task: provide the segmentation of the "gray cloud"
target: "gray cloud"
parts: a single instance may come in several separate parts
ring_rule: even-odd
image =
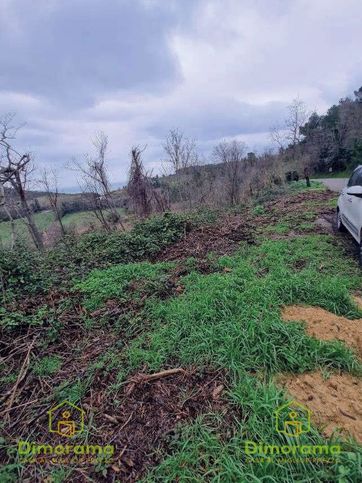
[[[79,156],[90,150],[90,140],[97,130],[103,129],[110,137],[110,172],[115,182],[126,181],[130,146],[137,144],[149,146],[144,154],[146,165],[157,172],[162,158],[162,141],[170,127],[180,127],[188,135],[198,139],[201,150],[206,156],[219,139],[234,136],[247,142],[251,149],[261,149],[270,143],[268,132],[271,126],[281,122],[286,113],[286,105],[299,95],[311,109],[323,111],[340,98],[350,94],[362,84],[362,65],[358,47],[362,42],[362,10],[358,0],[219,0],[47,0],[0,0],[0,112],[17,112],[20,120],[28,123],[19,134],[19,146],[35,153],[38,164],[57,166],[63,186],[74,186],[74,176],[62,167],[73,156]]]
[[[92,103],[98,95],[124,89],[140,90],[161,89],[177,79],[177,62],[167,44],[167,33],[177,20],[175,13],[171,8],[145,8],[140,2],[129,0],[65,0],[53,2],[30,2],[25,0],[13,2],[8,8],[8,17],[3,14],[0,32],[2,74],[0,78],[0,89],[8,89],[46,98],[59,103],[75,106]]]
[[[285,103],[272,102],[261,105],[254,105],[244,102],[237,101],[231,97],[215,97],[193,105],[187,104],[179,109],[176,120],[172,109],[159,118],[155,119],[149,126],[149,132],[156,136],[162,132],[166,135],[170,127],[178,127],[185,131],[191,136],[196,138],[200,141],[204,141],[243,134],[262,133],[268,131],[277,118],[282,118],[285,114]]]

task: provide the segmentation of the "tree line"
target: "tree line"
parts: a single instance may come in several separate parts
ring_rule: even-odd
[[[173,129],[168,133],[163,148],[165,155],[163,166],[163,175],[159,177],[146,170],[142,158],[145,147],[134,146],[131,150],[130,157],[129,177],[126,189],[128,201],[126,207],[139,217],[146,217],[153,213],[160,213],[170,210],[172,203],[180,203],[183,208],[204,205],[236,204],[240,202],[242,191],[247,179],[251,179],[257,164],[270,167],[272,163],[272,155],[264,155],[258,158],[252,153],[246,154],[246,145],[239,141],[222,141],[213,150],[214,169],[210,169],[201,162],[196,141],[186,136],[178,129]],[[7,115],[0,120],[0,149],[2,153],[0,168],[0,207],[6,215],[11,227],[11,248],[15,246],[16,240],[15,218],[21,218],[25,222],[34,245],[40,251],[44,250],[43,238],[35,222],[34,215],[40,209],[39,204],[29,194],[29,182],[35,179],[47,197],[61,236],[65,236],[67,232],[62,220],[67,208],[59,193],[57,173],[53,170],[44,169],[38,177],[34,175],[35,167],[30,153],[21,153],[14,147],[18,128],[14,124],[14,115]],[[125,230],[124,220],[118,207],[122,205],[116,193],[112,191],[108,168],[107,152],[109,141],[105,133],[99,132],[93,142],[93,152],[84,156],[83,160],[73,159],[66,167],[77,173],[82,194],[81,203],[78,199],[76,203],[81,209],[85,206],[92,211],[103,229],[109,231],[118,229]]]
[[[152,172],[146,170],[142,159],[145,147],[135,146],[131,149],[129,175],[126,190],[128,200],[127,206],[136,216],[147,217],[152,213],[169,211],[172,204],[183,209],[203,205],[211,206],[236,205],[250,197],[293,178],[290,173],[301,172],[308,182],[311,171],[328,172],[339,170],[351,169],[362,162],[362,86],[352,97],[343,98],[322,116],[315,112],[309,113],[303,101],[296,98],[288,107],[287,115],[283,123],[271,129],[271,138],[277,149],[267,149],[260,155],[248,151],[245,143],[236,139],[220,141],[214,148],[208,162],[202,161],[196,141],[188,137],[179,129],[170,130],[163,145],[164,157],[161,176],[153,176]],[[33,214],[40,208],[28,195],[30,178],[34,178],[34,165],[30,153],[18,152],[14,145],[19,127],[14,125],[14,115],[7,114],[0,121],[0,206],[10,223],[12,235],[12,246],[16,244],[15,217],[20,216],[26,224],[35,246],[38,250],[44,250],[43,238],[36,225]],[[108,169],[107,153],[109,142],[107,135],[100,131],[93,141],[93,152],[84,156],[82,160],[74,159],[66,166],[76,173],[80,180],[82,195],[77,207],[91,210],[104,230],[125,229],[123,217],[119,211],[120,201],[112,190]],[[72,211],[72,207],[60,200],[56,171],[43,170],[37,182],[45,192],[62,236],[67,235],[62,219],[66,211]],[[16,214],[10,200],[9,192],[17,196]]]
[[[272,127],[271,137],[278,150],[278,155],[284,160],[298,159],[300,165],[307,167],[312,171],[326,174],[338,171],[350,171],[362,163],[362,86],[359,90],[355,91],[353,96],[340,99],[339,103],[330,107],[324,115],[320,115],[316,112],[309,113],[305,103],[299,99],[295,99],[289,107],[289,113],[283,125]]]

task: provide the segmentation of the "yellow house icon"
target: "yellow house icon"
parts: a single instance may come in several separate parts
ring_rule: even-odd
[[[49,431],[67,437],[71,437],[82,432],[84,428],[84,410],[66,400],[48,411],[48,419]]]
[[[297,437],[301,434],[310,431],[310,424],[311,410],[296,401],[290,401],[275,410],[275,421],[276,431],[288,436]]]

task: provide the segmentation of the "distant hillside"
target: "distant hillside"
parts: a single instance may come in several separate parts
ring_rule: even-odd
[[[59,193],[59,206],[63,215],[83,211],[90,211],[93,207],[93,195],[85,193]],[[30,201],[30,205],[34,213],[52,209],[49,202],[47,193],[45,191],[29,190],[27,193],[28,200]],[[18,218],[22,216],[18,198],[14,190],[5,187],[5,194],[9,211],[14,219]],[[124,189],[114,191],[113,194],[116,206],[125,208],[127,207],[128,201],[126,193]],[[4,210],[0,208],[0,221],[8,221],[8,216]]]

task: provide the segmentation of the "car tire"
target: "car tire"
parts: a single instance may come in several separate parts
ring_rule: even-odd
[[[343,223],[341,217],[339,209],[337,212],[337,230],[340,232],[346,232],[347,230]]]

